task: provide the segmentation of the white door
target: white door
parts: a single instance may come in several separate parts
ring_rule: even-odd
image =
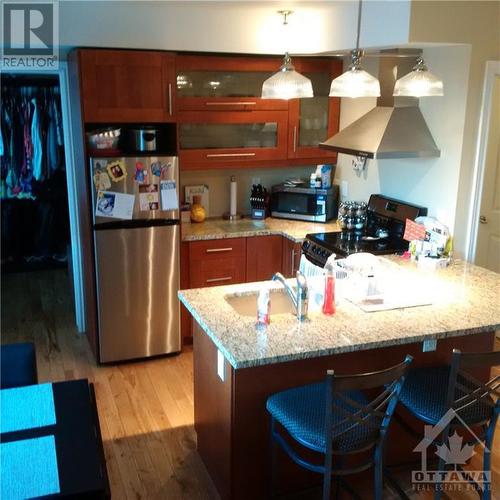
[[[490,118],[489,123],[485,159],[485,166],[483,182],[483,190],[481,199],[475,263],[496,272],[500,273],[500,145],[500,75],[496,74],[494,81],[492,91]]]

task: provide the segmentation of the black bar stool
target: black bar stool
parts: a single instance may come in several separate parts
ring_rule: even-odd
[[[482,383],[469,373],[469,369],[484,368],[500,365],[500,352],[474,353],[462,353],[458,350],[453,350],[451,365],[415,369],[410,370],[400,395],[400,401],[416,418],[434,427],[432,432],[426,433],[424,446],[432,445],[432,440],[438,439],[438,443],[443,451],[439,456],[438,472],[446,473],[446,449],[450,450],[450,433],[458,429],[479,428],[480,434],[474,433],[473,439],[465,444],[470,446],[479,440],[484,443],[483,454],[483,471],[491,476],[491,448],[493,441],[496,423],[500,412],[500,374],[494,377],[486,383]],[[482,491],[482,500],[491,500],[491,485],[483,484],[482,488],[477,482],[472,481],[477,491]],[[444,476],[437,473],[434,498],[440,500],[442,491],[441,480]],[[399,494],[406,497],[398,487]],[[457,462],[457,468],[462,469]],[[448,461],[453,458],[448,456]]]
[[[406,372],[412,360],[409,355],[402,363],[382,371],[353,375],[337,376],[329,369],[325,381],[276,393],[268,398],[266,406],[271,418],[272,472],[272,495],[275,488],[276,444],[280,446],[295,463],[309,470],[323,475],[323,499],[327,500],[330,496],[332,474],[336,478],[337,488],[341,485],[355,495],[351,487],[341,480],[341,476],[360,472],[374,466],[375,484],[374,499],[382,500],[382,483],[384,447],[388,429],[405,377]],[[320,454],[321,463],[316,464],[304,458],[295,450],[278,430],[277,422],[285,429],[288,436],[307,449]],[[356,457],[360,458],[359,463],[349,467],[345,467],[344,459]],[[371,400],[364,391],[370,391]]]

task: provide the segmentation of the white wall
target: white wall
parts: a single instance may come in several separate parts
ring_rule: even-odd
[[[458,255],[462,256],[466,255],[470,228],[469,223],[472,195],[471,191],[475,152],[477,147],[480,109],[486,60],[500,60],[500,32],[499,28],[500,12],[500,1],[426,1],[421,0],[412,2],[410,41],[416,43],[422,42],[441,43],[467,43],[471,46],[470,64],[461,84],[469,88],[463,101],[456,100],[456,106],[466,105],[465,125],[459,161],[455,166],[460,172],[458,186],[454,187],[458,192],[456,198],[454,234],[455,245]],[[450,118],[444,114],[443,119],[451,126],[455,126]],[[442,188],[447,191],[450,187],[446,185]]]
[[[190,51],[248,53],[264,54],[281,53],[287,48],[292,53],[319,53],[354,48],[357,20],[357,0],[315,1],[302,1],[286,3],[279,1],[145,1],[74,1],[62,0],[59,5],[60,21],[60,45],[66,50],[74,46],[135,48]],[[406,43],[409,35],[410,0],[393,1],[369,1],[364,3],[361,43],[366,46],[388,45]],[[281,17],[275,11],[289,7],[294,10],[287,27],[283,27]]]
[[[335,178],[337,182],[348,181],[350,199],[366,200],[371,193],[379,192],[385,195],[428,207],[429,214],[437,217],[452,229],[454,228],[463,138],[470,53],[470,46],[461,46],[431,47],[424,50],[424,57],[430,69],[443,79],[445,88],[445,97],[420,98],[420,108],[430,130],[441,152],[441,157],[426,159],[410,159],[368,160],[366,171],[359,176],[351,168],[352,157],[340,154]],[[375,99],[364,98],[362,99],[343,99],[341,107],[341,129],[365,113],[375,105]],[[365,68],[373,73],[377,72],[376,61],[365,59]]]

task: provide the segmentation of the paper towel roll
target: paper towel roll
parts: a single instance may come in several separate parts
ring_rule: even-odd
[[[230,215],[233,216],[237,214],[237,183],[234,176],[231,177],[230,188]]]

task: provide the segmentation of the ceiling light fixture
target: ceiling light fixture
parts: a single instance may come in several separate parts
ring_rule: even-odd
[[[290,55],[287,51],[284,56],[283,63],[278,71],[263,82],[261,98],[270,99],[281,99],[308,98],[313,97],[313,90],[311,80],[297,72],[292,64]],[[281,10],[277,12],[283,16],[283,26],[288,24],[288,17],[294,11],[288,10]]]
[[[419,56],[411,72],[402,77],[396,81],[394,89],[393,96],[408,96],[415,97],[438,96],[443,96],[443,81],[438,78],[428,70],[422,57]]]
[[[332,97],[348,97],[352,98],[365,97],[380,97],[380,84],[377,78],[376,78],[361,68],[360,59],[363,55],[363,51],[359,49],[360,32],[361,24],[362,0],[359,0],[358,9],[357,35],[356,42],[356,49],[351,51],[351,63],[347,71],[332,81],[329,95]]]

